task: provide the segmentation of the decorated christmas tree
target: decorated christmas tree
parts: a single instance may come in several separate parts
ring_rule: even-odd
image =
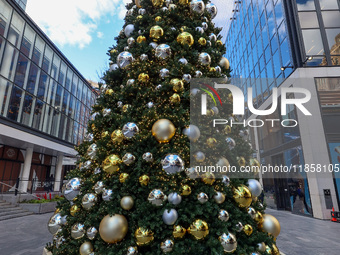
[[[279,222],[272,216],[264,214],[264,207],[257,197],[263,192],[260,183],[255,179],[229,178],[228,174],[216,175],[210,172],[200,173],[196,168],[190,167],[190,161],[212,164],[217,161],[220,166],[232,165],[238,168],[247,165],[257,166],[258,162],[251,158],[251,148],[244,138],[247,134],[246,130],[226,126],[218,130],[216,137],[205,137],[202,126],[190,122],[190,107],[200,93],[210,93],[206,90],[189,89],[193,78],[219,78],[226,83],[229,72],[229,62],[223,57],[225,47],[212,20],[217,14],[217,7],[208,0],[136,0],[128,5],[124,28],[116,40],[116,44],[108,51],[112,66],[104,75],[105,84],[101,85],[101,94],[93,108],[92,119],[89,123],[85,141],[77,148],[79,155],[78,168],[67,174],[68,181],[63,188],[64,200],[58,204],[57,210],[48,223],[48,230],[54,235],[53,243],[46,248],[54,254],[98,254],[103,255],[164,254],[196,254],[205,255],[230,253],[237,254],[280,254],[274,242],[280,231]],[[221,114],[215,105],[207,113],[207,117]],[[229,96],[229,118],[237,118],[231,114],[233,97]],[[193,151],[196,145],[204,149]],[[212,156],[207,158],[208,150]]]

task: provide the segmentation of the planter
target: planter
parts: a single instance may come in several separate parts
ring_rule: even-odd
[[[20,207],[24,209],[32,212],[36,214],[41,214],[45,213],[54,212],[57,205],[57,202],[51,202],[47,203],[22,203],[21,202]]]

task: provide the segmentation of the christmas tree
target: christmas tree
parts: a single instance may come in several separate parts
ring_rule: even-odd
[[[54,236],[53,244],[46,246],[53,254],[97,254],[106,255],[161,254],[165,253],[176,254],[280,254],[274,242],[281,228],[274,217],[264,214],[264,207],[257,199],[263,189],[256,179],[231,179],[226,175],[216,176],[212,173],[200,173],[190,166],[190,161],[213,163],[215,159],[222,165],[243,166],[247,164],[258,165],[257,161],[251,158],[251,149],[244,137],[247,131],[226,126],[213,138],[202,135],[204,127],[190,123],[190,101],[199,92],[190,90],[191,79],[203,77],[227,79],[229,72],[229,63],[223,56],[225,48],[219,35],[220,30],[211,22],[218,12],[216,6],[208,0],[136,0],[128,5],[124,28],[116,39],[117,43],[108,51],[112,66],[104,75],[105,84],[101,85],[101,94],[93,108],[92,119],[89,123],[86,139],[77,149],[79,153],[79,167],[68,174],[68,181],[63,188],[64,200],[58,204],[57,210],[48,223],[48,229]],[[196,144],[213,152],[213,156],[208,158],[205,151],[190,153]],[[213,106],[208,112],[208,116],[220,114],[218,108]],[[228,105],[231,111],[232,96]],[[229,112],[231,118],[237,118]]]

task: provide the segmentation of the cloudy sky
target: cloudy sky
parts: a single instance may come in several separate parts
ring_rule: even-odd
[[[123,25],[123,19],[126,13],[125,4],[132,0],[37,0],[28,0],[26,11],[29,15],[50,38],[60,49],[64,54],[82,74],[85,78],[98,81],[100,76],[108,67],[108,57],[106,54],[109,48],[114,42],[114,38],[119,32]],[[216,4],[219,10],[219,14],[214,20],[218,26],[223,26],[228,22],[234,1],[230,0],[213,0],[212,2]],[[225,29],[222,34],[226,33]]]

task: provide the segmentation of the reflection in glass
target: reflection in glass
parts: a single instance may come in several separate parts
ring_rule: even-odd
[[[319,0],[321,9],[323,10],[326,9],[339,9],[338,0]]]
[[[26,93],[24,98],[22,112],[21,123],[25,125],[30,126],[31,125],[32,117],[33,117],[32,112],[33,114],[32,108],[33,102],[33,98],[30,94]]]
[[[1,65],[0,74],[9,79],[9,80],[13,80],[14,76],[14,70],[16,65],[16,61],[18,54],[17,55],[18,52],[14,47],[7,43],[3,57],[3,59]]]
[[[24,35],[22,41],[20,50],[28,57],[30,57],[30,53],[31,51],[32,45],[34,41],[35,34],[32,28],[27,24],[26,25]]]
[[[61,108],[61,101],[63,90],[62,86],[61,86],[58,84],[55,97],[55,106],[60,112]]]
[[[340,55],[340,28],[336,28],[338,29],[326,29],[326,32],[329,46],[331,55]],[[332,59],[333,65],[339,65],[339,56],[333,56]]]
[[[68,106],[68,101],[70,93],[69,92],[65,90],[64,93],[64,95],[62,105],[62,113],[67,114]]]
[[[11,97],[9,103],[7,118],[8,118],[16,122],[19,115],[19,112],[21,101],[23,91],[19,88],[15,86],[14,86],[12,90]]]
[[[46,133],[50,134],[52,121],[53,115],[53,111],[54,111],[52,107],[46,105],[45,112],[44,121],[42,131]]]
[[[64,85],[64,82],[65,80],[67,67],[65,63],[63,62],[62,61],[60,68],[59,76],[58,78],[58,82],[62,85]]]
[[[43,116],[43,112],[45,105],[42,101],[37,99],[36,102],[34,110],[34,114],[33,119],[32,128],[41,130]]]
[[[34,48],[32,57],[32,61],[39,66],[40,66],[42,55],[44,47],[44,43],[42,39],[38,36],[37,35]]]
[[[73,78],[73,74],[71,70],[69,68],[67,71],[67,76],[65,84],[65,88],[69,91],[71,91],[71,82]]]
[[[322,15],[325,27],[340,27],[340,11],[322,11]]]
[[[29,93],[34,94],[35,94],[35,89],[37,81],[38,74],[39,70],[37,66],[35,64],[31,63],[30,70],[28,77],[26,89]]]
[[[12,12],[12,8],[5,2],[4,1],[0,1],[0,11],[1,9],[0,18],[0,35],[4,36],[4,33],[6,28],[6,24],[7,24]]]
[[[25,79],[26,72],[28,64],[28,60],[24,55],[20,53],[17,64],[16,72],[15,77],[15,81],[14,79],[15,84],[22,88],[23,88]]]
[[[323,55],[324,53],[324,51],[322,41],[320,31],[319,29],[311,29],[309,30],[302,30],[306,55]]]
[[[19,40],[23,30],[24,22],[22,18],[15,12],[14,11],[12,18],[11,25],[8,34],[7,38],[14,46],[18,46]]]
[[[39,99],[44,100],[46,99],[46,95],[45,93],[48,87],[48,75],[44,72],[42,71],[40,75],[39,83],[38,87],[37,96]]]
[[[299,17],[300,26],[303,30],[303,28],[318,28],[319,26],[317,18],[316,12],[300,12],[298,13]]]
[[[54,111],[52,117],[52,122],[51,135],[56,136],[58,135],[60,122],[60,117],[61,115],[59,111],[55,110]]]
[[[6,80],[0,77],[0,115],[4,116],[6,117],[8,106],[9,101],[11,92],[12,85]]]
[[[306,10],[315,10],[315,5],[314,0],[296,0],[297,6],[299,11]]]

